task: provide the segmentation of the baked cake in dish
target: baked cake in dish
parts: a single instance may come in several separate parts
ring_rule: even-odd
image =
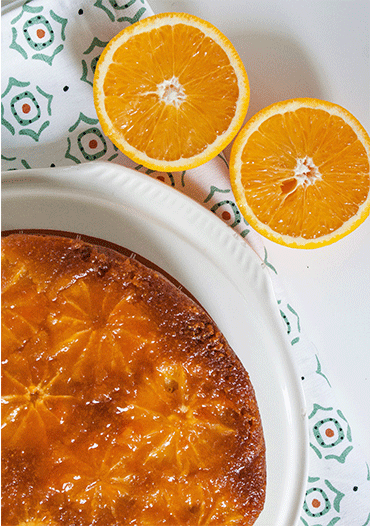
[[[209,315],[194,301],[161,273],[132,258],[108,248],[64,236],[29,234],[11,234],[2,238],[2,524],[6,526],[67,526],[253,525],[263,508],[266,485],[265,445],[258,406],[248,374]]]

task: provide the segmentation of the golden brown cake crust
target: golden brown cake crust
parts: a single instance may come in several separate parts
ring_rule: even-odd
[[[157,525],[253,525],[264,506],[266,481],[265,448],[261,422],[254,391],[246,371],[208,314],[160,273],[111,249],[60,236],[13,234],[2,239],[2,383],[3,411],[2,458],[3,524],[10,526],[23,524],[84,526]]]

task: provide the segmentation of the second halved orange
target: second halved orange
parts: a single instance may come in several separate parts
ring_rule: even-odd
[[[369,213],[370,164],[369,159],[370,141],[367,133],[355,117],[344,108],[331,102],[307,98],[300,98],[275,103],[259,112],[250,119],[238,135],[231,150],[230,167],[231,184],[238,206],[250,225],[263,235],[273,241],[294,248],[315,248],[331,244],[353,231],[365,220]]]

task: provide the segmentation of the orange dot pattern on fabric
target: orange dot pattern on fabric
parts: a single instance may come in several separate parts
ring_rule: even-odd
[[[97,148],[98,144],[96,140],[95,139],[91,139],[93,140],[90,140],[89,145],[90,148],[93,149]]]
[[[231,214],[227,211],[224,211],[222,214],[222,218],[227,221],[228,220],[232,219],[231,218]]]

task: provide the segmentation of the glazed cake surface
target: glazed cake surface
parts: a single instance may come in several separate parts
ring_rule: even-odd
[[[265,443],[257,402],[248,374],[213,321],[201,307],[160,273],[131,258],[110,249],[62,236],[46,235],[12,234],[2,239],[2,522],[6,526],[67,526],[253,525],[263,508],[266,485]]]

